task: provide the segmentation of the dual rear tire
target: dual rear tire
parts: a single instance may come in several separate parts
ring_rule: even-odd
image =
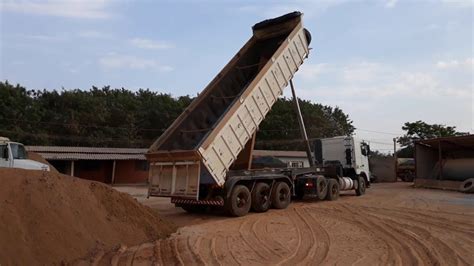
[[[251,209],[256,212],[265,212],[271,207],[278,209],[282,209],[287,208],[291,201],[291,191],[289,185],[284,182],[278,182],[274,184],[273,189],[267,183],[261,182],[257,182],[251,193],[245,185],[236,185],[233,189],[229,197],[225,202],[225,208],[231,216],[236,216],[238,217],[246,215]]]

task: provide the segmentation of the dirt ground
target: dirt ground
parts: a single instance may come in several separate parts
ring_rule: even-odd
[[[412,188],[410,183],[375,184],[363,197],[356,197],[350,193],[333,202],[293,202],[287,210],[272,210],[266,213],[258,214],[253,213],[241,218],[232,218],[209,214],[196,215],[186,213],[168,203],[168,199],[145,199],[137,190],[135,195],[142,203],[159,210],[163,216],[183,227],[170,237],[166,239],[133,247],[123,247],[102,257],[96,257],[94,261],[104,265],[118,263],[144,265],[158,264],[238,265],[278,264],[287,265],[303,264],[344,265],[474,265],[474,196],[455,192]]]

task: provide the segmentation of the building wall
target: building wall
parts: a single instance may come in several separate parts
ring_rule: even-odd
[[[377,182],[396,182],[395,164],[395,160],[393,156],[371,156],[369,160],[369,164],[370,170],[372,175],[376,176]]]
[[[85,179],[97,181],[109,184],[111,183],[112,171],[112,167],[113,161],[86,160],[75,161],[74,176],[79,177]]]
[[[142,164],[148,165],[146,161],[133,160],[121,160],[116,162],[115,179],[115,184],[138,183],[147,183],[148,179],[148,168]]]

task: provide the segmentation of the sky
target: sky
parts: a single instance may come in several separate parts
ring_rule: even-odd
[[[350,118],[357,129],[355,135],[370,142],[373,149],[388,152],[393,149],[392,139],[403,134],[401,127],[406,122],[421,120],[426,122],[454,126],[461,132],[474,132],[474,92],[473,15],[474,0],[398,0],[360,1],[356,0],[284,1],[208,1],[96,0],[0,0],[0,79],[32,89],[88,89],[93,86],[136,89],[145,88],[177,96],[186,95],[194,96],[203,89],[251,36],[251,26],[260,21],[297,10],[304,13],[303,24],[312,34],[311,50],[309,57],[294,77],[298,97],[314,102],[341,108]],[[291,96],[287,88],[284,95]]]

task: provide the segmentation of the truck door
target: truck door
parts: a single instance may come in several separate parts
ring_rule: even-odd
[[[9,156],[9,152],[8,145],[6,144],[0,144],[0,167],[11,167],[10,164]]]
[[[358,141],[354,140],[355,161],[354,168],[356,169],[356,173],[359,174],[363,171],[367,176],[368,177],[369,175],[369,165],[368,158],[369,152],[366,144],[363,142]]]

